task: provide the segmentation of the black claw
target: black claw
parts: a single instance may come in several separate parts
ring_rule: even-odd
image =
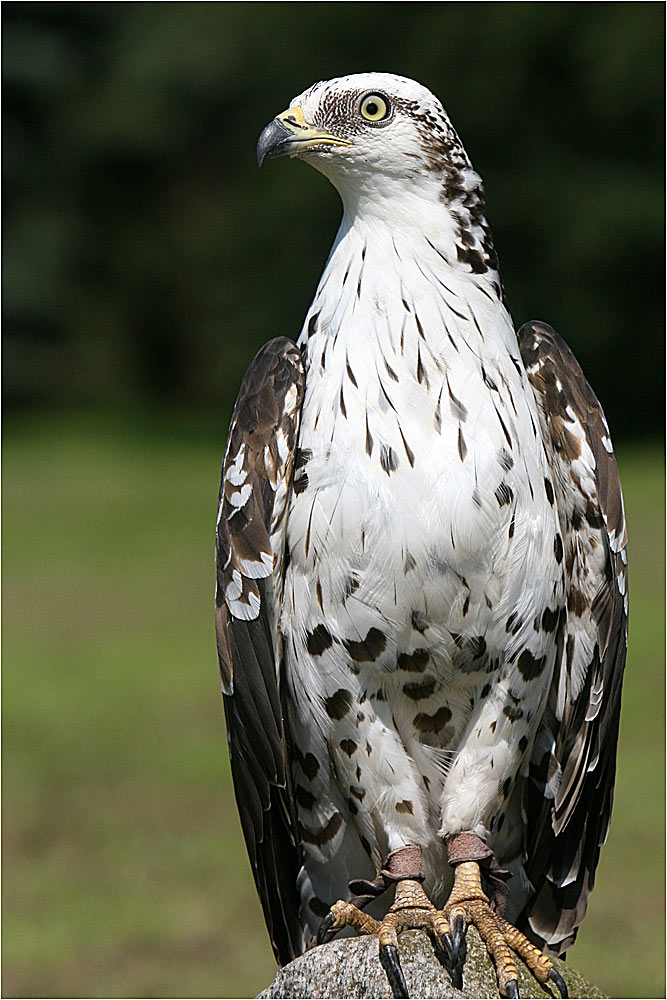
[[[552,968],[549,973],[549,979],[555,983],[560,993],[563,1000],[567,1000],[569,996],[567,985],[562,977],[555,968]]]
[[[460,914],[455,918],[453,935],[445,934],[443,937],[449,960],[449,971],[453,987],[459,990],[463,990],[463,970],[467,952],[464,919]]]
[[[409,1000],[409,995],[399,959],[398,949],[392,945],[380,946],[380,960],[386,973],[395,1000]]]
[[[452,943],[452,963],[456,965],[458,957],[464,932],[464,923],[463,916],[459,914],[455,919],[454,926],[454,931]]]
[[[512,979],[507,982],[506,987],[506,991],[507,997],[511,1000],[516,1000],[520,997],[518,983],[517,979]]]
[[[331,928],[335,918],[333,912],[329,911],[320,924],[317,934],[317,944],[321,945],[331,940],[335,936],[336,928]]]
[[[452,981],[456,989],[463,990],[463,972],[467,956],[467,943],[465,935],[462,940],[460,950],[454,967]]]
[[[441,938],[442,944],[444,947],[445,966],[450,976],[454,989],[463,990],[463,969],[465,962],[467,950],[465,937],[461,935],[456,940],[456,946],[459,953],[454,952],[454,942],[450,933],[444,933]]]
[[[452,967],[450,974],[452,982],[452,986],[459,991],[463,991],[463,984],[462,965],[458,964]]]

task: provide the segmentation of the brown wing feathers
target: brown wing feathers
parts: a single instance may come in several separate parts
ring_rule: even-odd
[[[280,655],[280,640],[275,628],[284,542],[284,513],[288,502],[304,384],[301,353],[290,340],[279,338],[262,348],[245,374],[232,419],[228,446],[222,470],[216,542],[216,630],[234,788],[252,869],[276,956],[283,964],[304,951],[303,935],[298,915],[296,881],[301,862],[286,755],[286,734],[279,692],[277,659]]]
[[[567,607],[558,626],[557,639],[561,647],[547,710],[536,740],[524,801],[527,823],[527,872],[537,892],[519,921],[535,942],[561,954],[574,940],[590,894],[601,847],[607,834],[612,806],[622,678],[627,644],[627,577],[626,534],[620,483],[604,414],[577,361],[561,338],[546,323],[525,323],[518,333],[520,350],[540,409],[542,436],[554,473],[554,488],[561,519],[566,575]]]

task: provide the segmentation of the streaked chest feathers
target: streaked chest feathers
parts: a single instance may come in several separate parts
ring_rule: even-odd
[[[548,688],[554,658],[545,656],[546,635],[533,629],[533,622],[562,601],[562,571],[553,561],[553,538],[557,520],[550,500],[534,405],[507,311],[489,283],[457,275],[426,240],[418,257],[401,238],[386,230],[370,239],[342,230],[308,315],[300,342],[307,353],[307,378],[287,535],[288,566],[281,620],[296,742],[302,757],[323,758],[322,739],[331,755],[337,788],[349,788],[348,805],[372,822],[368,838],[375,861],[392,843],[392,817],[400,820],[401,835],[432,843],[447,811],[446,779],[465,747],[479,760],[479,748],[468,732],[473,720],[490,714],[478,738],[502,758],[505,747],[514,746],[496,772],[501,781],[518,768],[528,746],[528,724]],[[304,782],[307,821],[319,796],[334,801],[329,772]],[[543,675],[528,697],[512,659],[523,650]],[[362,804],[353,798],[369,787],[377,792]],[[318,821],[325,830],[332,814],[325,808]],[[554,566],[553,573],[531,572],[530,566]],[[484,824],[492,829],[499,816],[486,815]],[[506,738],[496,724],[498,714],[507,728]],[[478,789],[473,789],[468,809],[476,803]]]

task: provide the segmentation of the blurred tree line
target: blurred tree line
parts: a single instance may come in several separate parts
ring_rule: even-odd
[[[128,414],[145,408],[207,414],[221,439],[243,369],[261,343],[278,334],[296,337],[337,227],[340,211],[336,194],[319,175],[300,163],[270,163],[258,174],[254,157],[258,131],[314,80],[372,68],[418,78],[441,98],[486,186],[490,216],[513,319],[544,318],[570,342],[602,400],[615,437],[661,434],[663,422],[664,5],[660,3],[7,3],[2,4],[4,129],[4,400],[7,408],[95,406]]]

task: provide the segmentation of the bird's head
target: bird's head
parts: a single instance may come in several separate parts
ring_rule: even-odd
[[[310,163],[328,177],[339,191],[347,208],[357,206],[360,200],[378,202],[391,198],[414,198],[453,206],[481,188],[481,180],[471,166],[464,149],[440,102],[429,90],[410,79],[383,73],[362,73],[317,83],[293,100],[289,108],[277,116],[260,134],[257,149],[258,162],[271,157],[285,156],[298,157]]]

